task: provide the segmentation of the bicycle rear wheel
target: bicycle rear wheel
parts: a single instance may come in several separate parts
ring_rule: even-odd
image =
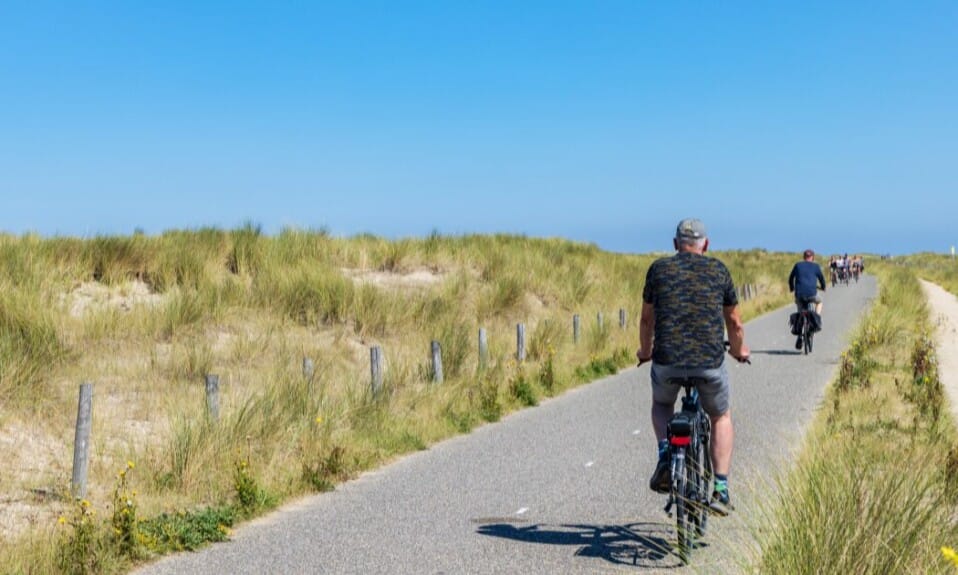
[[[809,354],[812,349],[812,334],[810,326],[811,319],[806,316],[803,326],[802,333],[804,354]]]
[[[675,497],[675,511],[677,534],[677,547],[680,560],[685,564],[689,562],[692,545],[692,541],[694,529],[690,522],[689,488],[685,455],[685,450],[681,449],[674,457],[672,469],[673,493]]]

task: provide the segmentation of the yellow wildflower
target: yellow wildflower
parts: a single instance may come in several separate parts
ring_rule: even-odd
[[[321,416],[317,416],[319,417],[316,417],[315,422],[316,424],[320,424],[323,422],[323,418]]]
[[[958,553],[951,547],[944,546],[940,548],[944,558],[956,566],[958,566]]]
[[[134,469],[135,465],[133,461],[127,461],[127,465],[128,469]]]
[[[64,516],[60,516],[58,519],[58,524],[62,525],[66,523],[66,519]]]

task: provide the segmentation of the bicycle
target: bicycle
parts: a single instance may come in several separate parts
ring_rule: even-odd
[[[668,501],[664,510],[668,515],[675,506],[675,514],[679,557],[684,564],[688,564],[695,540],[703,537],[707,526],[713,474],[710,452],[711,430],[711,420],[699,403],[697,386],[706,382],[703,378],[693,377],[669,380],[684,387],[685,393],[682,399],[682,409],[670,419],[667,427],[670,456],[671,481]]]
[[[801,348],[806,356],[813,351],[813,342],[815,321],[813,316],[815,303],[814,300],[804,300],[797,315],[793,317],[795,321],[799,322],[798,334],[801,338]],[[795,330],[791,333],[795,334]]]
[[[695,540],[703,537],[707,526],[708,515],[711,510],[710,499],[714,474],[710,448],[711,438],[711,419],[699,402],[698,385],[703,385],[708,381],[700,377],[670,378],[669,382],[683,387],[685,392],[682,398],[682,409],[671,417],[667,425],[667,439],[669,448],[670,474],[669,498],[664,509],[668,515],[675,506],[678,555],[683,564],[688,564]],[[742,363],[752,364],[748,356],[737,360]],[[639,366],[652,359],[639,361]],[[723,345],[728,348],[730,343],[726,340]]]

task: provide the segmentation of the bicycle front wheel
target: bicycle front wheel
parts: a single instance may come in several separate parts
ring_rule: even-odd
[[[711,476],[709,455],[707,451],[706,443],[702,441],[701,437],[693,442],[691,464],[687,466],[687,470],[689,489],[693,499],[690,511],[690,517],[696,539],[703,537],[707,526]]]

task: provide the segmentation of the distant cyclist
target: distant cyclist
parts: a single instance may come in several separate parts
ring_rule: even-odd
[[[795,293],[795,302],[799,312],[805,309],[808,303],[815,303],[815,313],[821,316],[823,304],[821,296],[817,292],[817,286],[823,291],[827,290],[825,280],[820,267],[814,260],[815,255],[813,250],[807,248],[803,254],[803,261],[798,262],[793,266],[789,278],[789,291]],[[803,342],[800,335],[796,341],[796,349],[801,349]]]
[[[671,479],[667,432],[667,423],[673,414],[680,387],[668,381],[673,378],[699,377],[707,382],[697,387],[702,406],[712,421],[712,457],[715,473],[712,508],[720,514],[727,514],[732,508],[727,486],[733,447],[733,429],[730,411],[730,393],[729,378],[724,361],[725,353],[724,340],[727,329],[730,354],[741,362],[748,359],[749,349],[744,340],[744,327],[739,313],[737,296],[730,273],[721,261],[704,255],[709,246],[704,223],[695,219],[685,219],[679,223],[674,240],[675,255],[657,260],[648,269],[644,288],[640,325],[640,347],[637,354],[640,363],[652,360],[651,373],[653,401],[651,415],[653,428],[658,444],[658,462],[649,487],[658,492],[668,493]]]

